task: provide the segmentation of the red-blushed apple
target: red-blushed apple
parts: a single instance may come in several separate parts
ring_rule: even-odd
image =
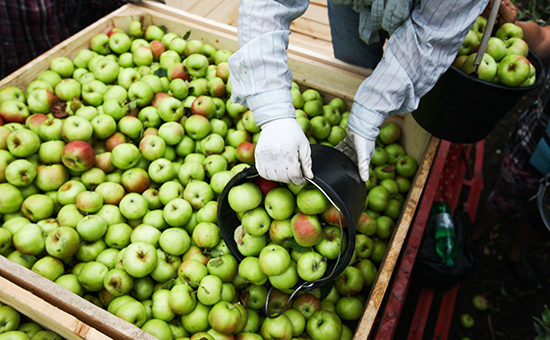
[[[66,167],[61,164],[54,164],[50,165],[40,165],[37,170],[37,175],[34,181],[34,183],[38,188],[44,192],[52,191],[57,190],[69,179],[69,172]]]
[[[529,78],[530,74],[530,66],[531,62],[526,58],[522,56],[516,55],[508,55],[503,58],[500,62],[497,71],[497,75],[502,84],[509,86],[519,86]]]
[[[152,106],[158,109],[161,103],[165,98],[172,97],[170,94],[164,92],[160,92],[155,94],[151,103],[151,107]]]
[[[259,176],[257,176],[252,179],[252,180],[260,189],[260,190],[264,196],[271,190],[279,186],[278,182],[265,179]]]
[[[236,148],[236,156],[238,160],[242,162],[247,164],[252,165],[255,163],[255,144],[252,143],[247,141],[242,141],[244,142],[239,143],[237,147]]]
[[[166,51],[166,47],[165,46],[161,41],[157,40],[154,40],[150,42],[150,48],[153,54],[153,57],[155,61],[158,61],[159,60],[162,53]]]
[[[320,213],[320,216],[323,221],[331,225],[336,226],[340,226],[340,222],[344,228],[345,226],[346,228],[347,224],[343,213],[338,211],[336,207],[331,204],[324,210],[324,211]]]
[[[0,104],[0,117],[4,123],[18,123],[22,124],[25,123],[26,119],[31,116],[28,107],[23,102],[16,100],[11,100],[9,101],[5,101]]]
[[[127,143],[130,141],[128,137],[128,136],[125,135],[119,132],[114,132],[113,134],[108,137],[105,141],[105,143],[106,151],[111,152],[116,146],[120,144]]]
[[[124,188],[121,184],[112,182],[104,182],[100,184],[95,188],[96,192],[102,195],[104,204],[109,204],[118,205],[121,199],[125,196],[126,192]]]
[[[283,220],[273,220],[270,225],[268,230],[270,240],[275,243],[280,245],[286,248],[290,248],[289,241],[293,237],[293,233],[292,228],[290,223],[290,219],[285,219]]]
[[[94,151],[92,147],[87,143],[83,141],[72,141],[66,145],[63,149],[62,160],[63,164],[68,168],[72,170],[80,171],[84,171],[90,169],[95,163],[96,156]]]
[[[475,295],[472,299],[472,303],[475,309],[482,311],[487,310],[489,305],[489,303],[486,297],[478,294],[479,295]]]
[[[295,241],[301,246],[306,247],[310,247],[314,246],[320,242],[323,236],[322,228],[317,215],[310,215],[299,212],[293,216],[291,220],[291,224]]]
[[[474,325],[474,319],[471,315],[467,313],[464,313],[460,315],[460,319],[459,319],[461,326],[467,329],[469,329],[473,327]]]
[[[127,192],[142,193],[149,188],[151,181],[147,171],[141,168],[131,168],[125,171],[122,175],[120,183]]]
[[[115,170],[115,166],[112,164],[111,159],[111,152],[102,152],[104,153],[96,154],[96,163],[95,161],[94,167],[98,167],[97,168],[102,170],[105,174],[109,174]]]
[[[297,310],[306,320],[310,318],[312,314],[319,310],[320,310],[320,301],[315,295],[308,293],[304,293],[294,298],[292,305],[292,309]]]

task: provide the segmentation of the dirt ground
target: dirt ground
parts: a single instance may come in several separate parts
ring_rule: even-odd
[[[479,246],[478,263],[474,274],[461,284],[454,311],[453,321],[449,335],[449,340],[460,339],[468,335],[472,340],[481,339],[534,339],[537,334],[534,329],[533,316],[540,316],[545,304],[550,305],[550,243],[547,236],[541,237],[531,245],[526,254],[528,261],[537,272],[538,284],[534,287],[528,287],[521,284],[511,272],[507,264],[504,260],[506,246],[510,239],[511,221],[495,226]],[[484,187],[478,212],[495,183],[503,153],[506,146],[506,137],[516,120],[533,99],[535,93],[530,93],[511,111],[507,115],[485,140],[484,168]],[[472,299],[475,294],[484,294],[490,302],[490,308],[486,311],[481,312],[473,308]],[[475,320],[475,325],[470,329],[464,329],[459,322],[459,316],[464,313],[471,314]]]
[[[461,281],[453,313],[453,318],[448,336],[448,340],[459,340],[465,337],[475,340],[496,340],[500,339],[515,340],[535,339],[535,335],[533,316],[540,316],[545,304],[550,305],[550,241],[542,237],[533,243],[526,253],[527,260],[537,272],[538,284],[529,288],[516,279],[504,259],[506,246],[510,240],[511,220],[501,225],[495,226],[490,233],[478,246],[477,264],[474,273],[462,282]],[[477,215],[482,211],[481,207],[495,183],[504,151],[506,147],[508,134],[517,119],[525,109],[534,99],[536,93],[530,93],[512,110],[508,113],[494,130],[485,139],[484,168],[483,166],[484,184]],[[490,305],[487,311],[478,311],[473,307],[472,298],[479,294],[484,295],[489,301]],[[409,322],[416,305],[409,302],[404,305],[400,324]],[[423,339],[431,339],[437,314],[432,311],[429,317]],[[474,326],[468,329],[463,328],[458,320],[465,312],[474,317]],[[408,328],[400,326],[394,338],[399,339],[406,339]],[[417,296],[421,288],[412,281],[408,296]],[[433,305],[439,303],[442,294],[436,294]]]

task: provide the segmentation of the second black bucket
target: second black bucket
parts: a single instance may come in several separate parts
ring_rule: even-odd
[[[544,66],[540,59],[531,50],[528,57],[536,68],[537,80],[533,85],[524,87],[509,87],[486,82],[469,75],[452,66],[442,75],[436,84],[420,101],[418,109],[411,114],[423,128],[436,137],[456,143],[475,143],[485,138],[505,115],[513,108],[526,93],[539,87],[544,83],[545,73]]]
[[[344,229],[347,234],[347,248],[339,260],[329,260],[326,273],[322,278],[307,285],[307,289],[318,288],[334,280],[347,266],[350,262],[354,253],[356,236],[355,227],[364,208],[367,192],[365,184],[360,178],[356,164],[347,156],[334,148],[314,143],[311,147],[312,169],[314,174],[313,183],[323,190],[342,212],[347,225]],[[238,250],[234,237],[234,231],[241,224],[235,212],[230,208],[227,196],[231,188],[258,176],[257,169],[253,166],[240,172],[231,179],[222,191],[218,200],[218,222],[222,236],[227,246],[239,262],[245,257]],[[301,280],[293,289],[300,287],[306,282]]]

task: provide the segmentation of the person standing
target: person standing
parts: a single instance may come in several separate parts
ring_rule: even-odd
[[[455,1],[435,0],[328,0],[329,20],[332,33],[335,56],[344,61],[373,68],[372,75],[365,79],[357,91],[348,121],[346,144],[352,148],[357,156],[359,170],[362,180],[368,181],[369,164],[375,148],[375,140],[379,132],[379,127],[389,115],[408,114],[417,108],[420,98],[428,92],[452,63],[468,31],[487,5],[487,0],[461,0]],[[306,182],[304,177],[312,178],[310,145],[296,120],[290,92],[292,74],[286,63],[291,22],[306,12],[309,0],[241,0],[237,27],[240,49],[229,58],[230,80],[232,91],[231,100],[246,106],[253,111],[256,122],[261,126],[261,133],[255,151],[256,167],[261,177],[281,182],[300,184]]]

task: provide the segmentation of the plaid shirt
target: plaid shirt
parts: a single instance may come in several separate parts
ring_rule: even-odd
[[[550,105],[548,105],[550,98],[550,72],[548,72],[545,83],[536,103],[523,115],[519,118],[513,130],[510,135],[509,144],[511,155],[515,163],[525,169],[535,169],[529,165],[529,160],[534,152],[541,138],[543,138],[550,116]]]
[[[77,31],[87,26],[96,20],[106,15],[124,3],[120,0],[88,0],[83,4],[83,0],[0,0],[0,80],[20,67],[64,40]]]

